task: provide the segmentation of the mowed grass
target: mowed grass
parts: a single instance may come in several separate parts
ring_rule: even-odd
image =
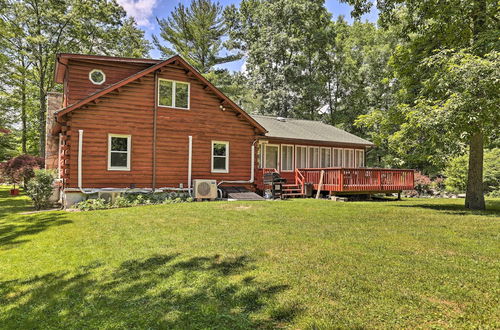
[[[180,328],[240,329],[253,328],[375,328],[379,327],[432,328],[500,328],[500,200],[488,200],[488,212],[464,212],[461,200],[424,199],[383,202],[360,202],[338,203],[321,200],[302,200],[254,202],[214,202],[174,204],[88,212],[72,212],[56,211],[22,215],[31,208],[26,197],[11,197],[4,188],[0,194],[0,327],[8,329],[43,328]]]

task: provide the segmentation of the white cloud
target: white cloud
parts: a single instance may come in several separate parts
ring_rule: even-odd
[[[153,11],[153,9],[156,5],[158,0],[116,0],[125,10],[128,16],[133,17],[136,21],[139,26],[145,26],[150,27],[153,25],[150,21]]]

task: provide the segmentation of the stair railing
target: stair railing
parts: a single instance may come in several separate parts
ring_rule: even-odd
[[[304,175],[300,172],[300,170],[296,168],[295,171],[295,183],[299,185],[301,189],[301,194],[303,195],[305,192],[304,183],[305,179]]]

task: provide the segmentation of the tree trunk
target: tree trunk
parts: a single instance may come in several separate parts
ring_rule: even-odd
[[[483,153],[484,137],[482,132],[476,132],[471,136],[470,141],[468,172],[467,187],[466,194],[465,207],[469,209],[480,210],[485,210],[485,203],[483,191]]]
[[[21,110],[22,132],[22,153],[25,154],[27,153],[27,128],[26,107],[26,87],[25,72],[22,73],[23,76],[21,82]]]

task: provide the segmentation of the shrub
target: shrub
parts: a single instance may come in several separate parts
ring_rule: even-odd
[[[462,193],[466,191],[468,166],[468,154],[462,155],[452,159],[445,170],[445,187],[447,191],[455,193]],[[484,154],[483,184],[485,193],[489,193],[500,189],[500,148],[495,148],[490,150],[486,150]]]
[[[103,209],[128,207],[141,205],[145,205],[166,204],[188,202],[192,202],[195,200],[187,194],[171,193],[127,193],[120,196],[118,196],[113,203],[109,203],[102,199],[89,199],[76,204],[76,208],[83,211]]]
[[[27,184],[30,179],[35,175],[34,171],[37,169],[40,169],[44,167],[44,159],[40,157],[37,157],[29,155],[20,155],[9,160],[5,162],[0,166],[1,174],[5,179],[7,181],[12,184],[23,184],[24,188],[27,188]]]
[[[420,172],[416,172],[415,175],[414,179],[415,185],[415,190],[417,191],[418,195],[429,194],[431,191],[431,184],[432,182],[430,178]]]
[[[26,190],[27,194],[32,200],[34,204],[35,209],[39,210],[45,208],[49,207],[49,199],[53,193],[54,187],[53,187],[55,176],[54,172],[49,170],[34,170],[34,177],[28,181]]]
[[[75,207],[76,208],[80,210],[85,211],[97,210],[106,209],[110,208],[110,204],[105,201],[105,200],[101,198],[96,198],[98,199],[88,199],[84,201],[82,201],[76,204]]]
[[[498,190],[494,190],[490,192],[489,192],[487,196],[491,198],[500,198],[500,189],[496,189]]]
[[[132,206],[132,202],[130,202],[127,198],[122,196],[118,196],[115,200],[112,205],[113,208],[119,208],[128,207]]]

